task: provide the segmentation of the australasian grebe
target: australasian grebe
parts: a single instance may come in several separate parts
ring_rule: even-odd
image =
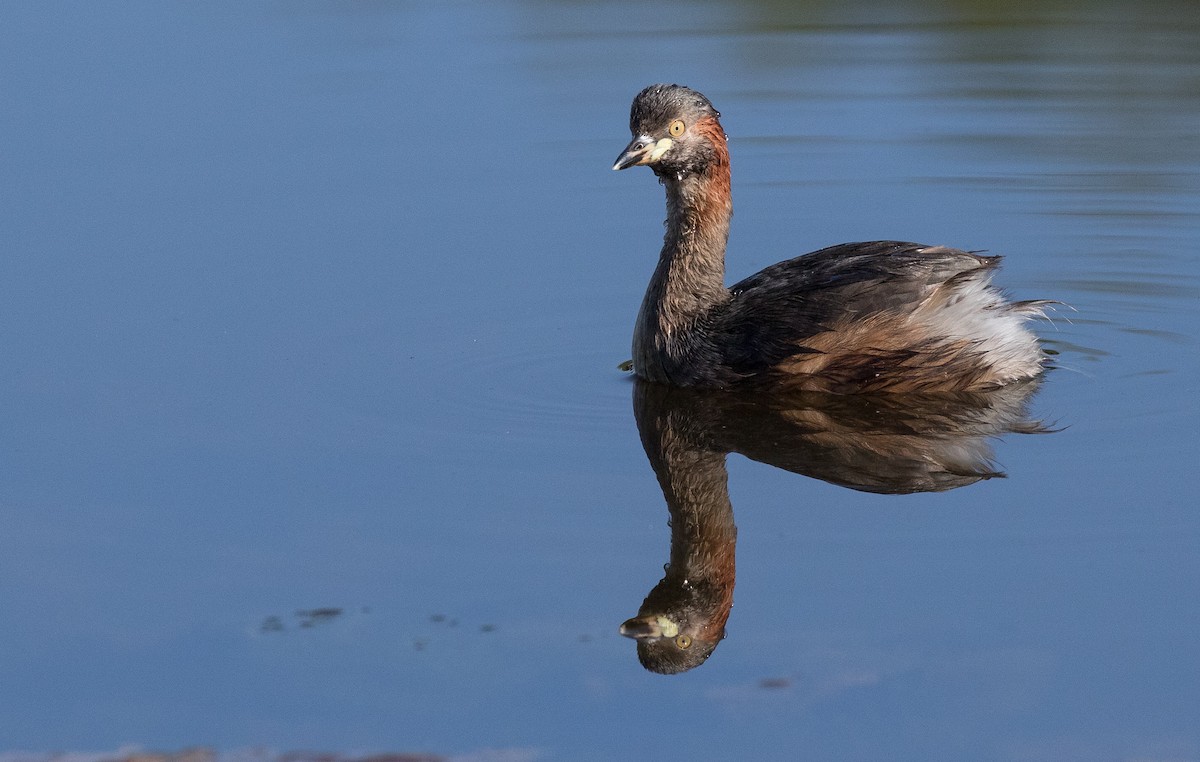
[[[691,387],[816,390],[843,393],[887,391],[896,392],[978,391],[1037,376],[1044,368],[1044,354],[1024,322],[1042,314],[1049,301],[1009,302],[989,281],[1001,259],[950,248],[892,241],[846,243],[772,265],[728,289],[724,284],[724,257],[732,213],[729,155],[719,113],[704,95],[680,85],[647,86],[633,101],[629,123],[633,138],[612,169],[649,165],[666,189],[667,211],[665,242],[634,327],[633,370],[647,380]]]

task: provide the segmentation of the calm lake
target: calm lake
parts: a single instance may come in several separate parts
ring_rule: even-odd
[[[64,751],[85,762],[202,747],[204,759],[271,761],[293,753],[508,762],[629,758],[907,760],[1200,760],[1200,504],[1194,473],[1200,446],[1200,7],[1187,0],[1088,2],[389,2],[5,3],[0,20],[0,762],[43,762]],[[897,238],[1004,255],[997,282],[1017,298],[1065,302],[1036,328],[1056,362],[1039,387],[964,410],[853,400],[783,410],[643,389],[624,372],[634,317],[661,246],[664,193],[648,170],[609,171],[628,138],[629,101],[650,82],[686,83],[711,97],[730,136],[735,213],[726,269],[731,283],[781,259],[839,242]],[[617,632],[683,552],[684,526],[717,527],[736,576],[724,638],[701,665],[670,676],[643,669],[635,643]],[[702,499],[667,502],[658,478],[708,485]]]

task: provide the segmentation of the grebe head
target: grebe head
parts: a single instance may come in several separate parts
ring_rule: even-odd
[[[727,156],[724,144],[725,136],[718,121],[720,114],[703,94],[681,85],[658,84],[647,87],[636,96],[631,106],[630,127],[633,138],[614,164],[613,169],[619,170],[638,165],[649,165],[659,177],[677,177],[702,171]]]

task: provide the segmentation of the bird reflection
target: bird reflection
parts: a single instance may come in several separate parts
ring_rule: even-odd
[[[985,392],[926,395],[841,396],[816,393],[792,395],[749,395],[675,388],[637,380],[634,390],[634,411],[640,437],[668,505],[672,547],[664,578],[648,593],[636,616],[621,624],[620,633],[636,640],[639,660],[646,669],[667,675],[689,670],[706,661],[723,637],[733,600],[737,532],[727,486],[726,453],[735,452],[764,463],[855,490],[885,494],[944,491],[1002,475],[992,461],[991,438],[1012,432],[1033,433],[1048,430],[1028,415],[1028,402],[1038,387],[1035,381]]]

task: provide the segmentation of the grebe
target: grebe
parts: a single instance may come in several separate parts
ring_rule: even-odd
[[[633,138],[612,169],[649,165],[666,189],[667,220],[663,248],[636,321],[633,340],[633,369],[643,379],[685,387],[825,391],[834,393],[980,391],[1040,375],[1046,359],[1026,320],[1043,314],[1049,300],[1010,302],[989,282],[1001,259],[946,247],[891,241],[840,244],[775,264],[729,288],[724,285],[724,258],[732,213],[729,155],[719,113],[705,96],[684,86],[660,84],[644,88],[631,103],[630,127]]]

